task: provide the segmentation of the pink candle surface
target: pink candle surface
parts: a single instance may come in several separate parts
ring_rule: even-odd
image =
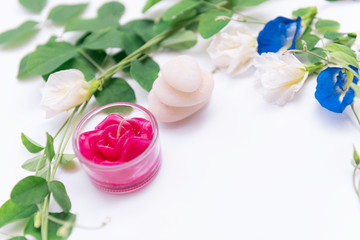
[[[136,118],[126,119],[117,114],[110,114],[100,123],[95,128],[95,130],[82,133],[79,138],[79,144],[80,152],[85,158],[98,164],[105,165],[121,164],[129,161],[140,155],[149,145],[152,139],[153,135],[152,127],[150,121],[142,118]]]
[[[148,110],[138,105],[130,103],[115,103],[106,105],[94,110],[82,119],[76,129],[73,139],[73,145],[75,153],[86,172],[94,184],[101,189],[110,192],[124,193],[133,191],[141,188],[150,182],[157,173],[160,166],[160,146],[158,138],[158,128],[156,120]],[[129,116],[125,118],[117,113],[124,106],[133,108]]]

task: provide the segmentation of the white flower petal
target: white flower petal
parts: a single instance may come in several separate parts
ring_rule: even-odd
[[[215,66],[216,66],[226,73],[232,76],[238,75],[247,70],[251,65],[253,57],[256,55],[257,43],[256,38],[251,35],[248,28],[244,25],[240,24],[231,24],[225,29],[219,33],[214,36],[207,50],[210,57]]]
[[[50,75],[43,89],[41,90],[42,94],[41,107],[45,110],[47,118],[51,117],[62,112],[74,107],[86,101],[89,96],[89,83],[85,81],[83,73],[81,71],[74,69],[70,69],[57,72]]]
[[[258,55],[254,58],[254,65],[257,69],[255,75],[257,80],[256,85],[259,89],[259,91],[265,98],[268,101],[279,105],[283,105],[292,100],[296,92],[300,90],[308,76],[308,74],[303,65],[294,55],[288,54],[283,55],[279,53],[265,53]]]

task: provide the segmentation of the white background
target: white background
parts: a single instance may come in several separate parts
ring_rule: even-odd
[[[220,72],[214,74],[215,88],[209,103],[201,111],[189,118],[175,124],[159,124],[162,149],[162,164],[159,174],[151,184],[141,191],[126,195],[111,195],[97,190],[79,167],[71,172],[60,169],[56,177],[65,183],[72,202],[72,211],[77,214],[79,225],[93,227],[108,219],[112,219],[107,226],[97,230],[74,229],[70,239],[179,240],[188,239],[301,240],[354,240],[360,238],[360,202],[352,187],[352,144],[360,148],[359,128],[349,107],[343,114],[336,114],[322,108],[314,97],[316,82],[314,77],[310,78],[292,102],[281,108],[266,102],[254,87],[253,68],[246,73],[236,78],[231,78]],[[83,2],[70,0],[50,1],[41,15],[30,14],[16,0],[0,2],[0,32],[17,26],[29,19],[42,21],[42,29],[33,39],[19,46],[0,46],[0,107],[1,111],[0,138],[0,204],[7,200],[13,186],[22,178],[30,174],[19,166],[31,156],[21,144],[20,135],[22,131],[39,142],[44,142],[46,130],[54,134],[66,117],[66,113],[51,119],[45,119],[44,113],[40,108],[40,88],[45,84],[40,77],[22,80],[16,80],[18,64],[22,57],[33,50],[37,44],[45,43],[51,35],[61,35],[62,29],[44,21],[51,8],[60,3]],[[271,0],[244,13],[266,20],[280,16],[291,17],[291,12],[297,8],[316,5],[319,11],[318,17],[337,20],[342,23],[341,32],[360,32],[360,2],[350,1],[333,2],[308,0],[304,1],[285,1]],[[181,52],[160,51],[153,55],[160,65],[172,57],[182,54],[190,54],[198,60],[202,68],[210,71],[214,68],[205,50],[210,41],[199,38],[198,44],[192,50]],[[145,1],[135,0],[124,3],[128,9],[120,22],[142,17],[141,9]],[[147,94],[132,80],[128,80],[134,88],[140,105],[147,106]],[[173,1],[165,1],[149,11],[146,16],[155,18]],[[104,1],[92,1],[83,16],[94,17],[97,9]],[[25,223],[8,225],[0,231],[16,234],[20,232]],[[250,26],[256,34],[259,27]],[[72,38],[72,34],[65,34],[64,38]],[[54,204],[51,210],[59,210]],[[73,152],[69,144],[68,152]],[[359,102],[356,109],[360,111]]]

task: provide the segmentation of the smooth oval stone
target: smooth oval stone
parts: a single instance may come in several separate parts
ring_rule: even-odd
[[[168,106],[164,104],[157,98],[156,94],[152,91],[151,91],[148,96],[148,108],[159,122],[163,122],[167,123],[179,121],[191,115],[201,109],[207,102],[204,102],[193,106],[187,107],[178,107]]]
[[[162,66],[161,71],[161,75],[168,84],[174,88],[183,92],[193,92],[197,90],[201,85],[201,75],[200,68],[197,62],[193,57],[186,55],[181,55],[170,60]]]
[[[163,77],[159,77],[154,82],[152,90],[163,104],[170,106],[181,107],[187,107],[200,104],[201,103],[208,100],[213,90],[214,86],[214,81],[212,76],[208,71],[201,70],[201,85],[196,91],[192,92],[183,92],[176,89],[171,86],[164,81]]]

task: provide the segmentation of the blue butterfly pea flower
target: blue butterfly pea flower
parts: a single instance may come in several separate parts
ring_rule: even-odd
[[[315,97],[317,99],[321,106],[331,111],[338,113],[342,113],[348,105],[352,104],[355,96],[355,91],[349,86],[353,81],[357,85],[358,79],[355,75],[352,80],[348,78],[347,72],[348,71],[342,68],[332,67],[328,67],[319,74],[317,78],[317,84],[316,88]],[[350,66],[354,71],[358,73],[358,69],[354,67]]]
[[[278,17],[273,20],[269,21],[264,28],[259,34],[257,39],[258,43],[258,53],[260,54],[270,52],[277,52],[280,50],[285,50],[294,49],[296,41],[300,36],[301,32],[301,19],[299,16],[296,20],[283,17]]]

